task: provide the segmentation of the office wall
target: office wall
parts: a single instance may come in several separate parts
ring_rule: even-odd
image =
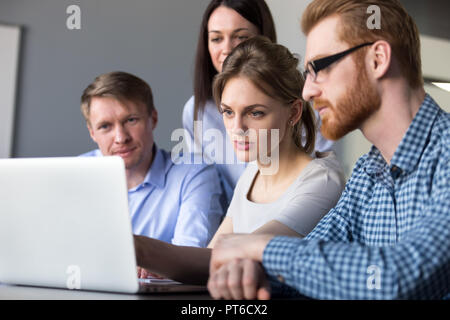
[[[79,100],[81,92],[96,75],[113,70],[122,70],[134,73],[148,81],[152,87],[159,116],[159,123],[155,133],[157,143],[167,149],[174,145],[170,140],[170,133],[181,126],[181,114],[184,103],[192,93],[193,60],[201,15],[210,0],[125,0],[1,0],[0,5],[0,23],[21,25],[22,33],[13,146],[13,157],[76,155],[95,147],[89,136],[79,109]],[[303,58],[306,40],[300,30],[299,22],[301,14],[311,0],[266,0],[273,14],[277,28],[278,40]],[[405,5],[417,22],[421,31],[445,37],[449,32],[447,19],[439,19],[447,10],[435,10],[436,2],[404,1]],[[351,170],[355,159],[369,148],[369,144],[360,136],[352,140],[352,135],[361,135],[357,131],[335,146],[347,172]],[[66,23],[70,15],[66,13],[67,6],[78,4],[81,10],[81,30],[68,30]],[[449,6],[449,2],[441,1],[439,7]],[[432,63],[438,65],[438,61],[431,58]],[[440,90],[437,95],[445,95]]]
[[[16,88],[17,70],[19,54],[20,34],[20,28],[16,26],[0,24],[0,158],[7,158],[11,156],[13,128],[15,108]]]
[[[304,59],[304,55],[306,48],[306,39],[301,30],[300,25],[300,21],[302,13],[311,1],[312,0],[266,0],[267,3],[272,13],[276,27],[277,35],[277,42],[289,48],[291,52],[298,54],[301,59],[300,65],[303,65]]]
[[[79,109],[80,93],[98,74],[115,70],[121,70],[134,73],[148,81],[153,90],[156,106],[159,112],[159,123],[155,133],[156,140],[163,147],[171,147],[170,134],[176,128],[181,127],[181,114],[184,103],[192,95],[193,60],[201,17],[209,0],[182,1],[177,0],[38,0],[0,0],[0,22],[22,26],[22,34],[13,147],[13,156],[20,157],[76,155],[95,147],[90,139]],[[81,10],[81,30],[68,30],[66,23],[71,14],[65,13],[69,5],[78,5]]]

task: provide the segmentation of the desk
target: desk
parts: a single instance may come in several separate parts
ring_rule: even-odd
[[[84,291],[62,289],[7,285],[5,284],[0,284],[0,300],[210,300],[211,298],[207,292],[195,293],[166,293],[134,294],[126,294]]]

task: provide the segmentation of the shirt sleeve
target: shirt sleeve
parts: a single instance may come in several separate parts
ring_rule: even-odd
[[[275,220],[280,222],[304,236],[308,235],[311,231],[329,210],[333,208],[336,204],[341,195],[344,185],[344,180],[341,173],[327,167],[321,165],[317,165],[302,179],[298,181],[298,184],[293,192],[294,197],[290,199],[279,215]]]
[[[441,299],[450,291],[450,157],[448,152],[442,155],[440,163],[435,171],[432,194],[428,208],[424,213],[421,221],[408,231],[395,245],[383,247],[368,246],[351,240],[351,234],[345,215],[345,191],[337,207],[326,216],[306,240],[286,237],[276,237],[269,242],[263,254],[263,264],[267,273],[309,297],[320,299]]]
[[[209,242],[216,231],[221,221],[223,213],[222,207],[220,203],[221,189],[217,172],[215,167],[210,165],[191,165],[191,171],[182,183],[182,190],[179,213],[172,242],[173,244],[180,245],[200,247],[206,247]]]

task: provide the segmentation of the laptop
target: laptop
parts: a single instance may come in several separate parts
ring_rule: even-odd
[[[128,208],[127,188],[124,163],[120,157],[65,157],[63,158],[38,158],[0,159],[0,283],[35,286],[127,293],[152,292],[184,292],[207,291],[205,286],[186,285],[168,280],[151,279],[140,281],[137,277],[136,261],[132,231]]]

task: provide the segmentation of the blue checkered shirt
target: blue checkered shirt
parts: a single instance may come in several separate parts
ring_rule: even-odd
[[[278,287],[295,288],[300,294],[317,299],[441,299],[450,292],[450,114],[445,112],[427,95],[396,151],[390,164],[386,163],[378,149],[373,146],[369,153],[359,159],[338,203],[305,239],[282,237],[276,237],[269,242],[263,254],[263,266],[271,279],[279,279],[273,283]]]

